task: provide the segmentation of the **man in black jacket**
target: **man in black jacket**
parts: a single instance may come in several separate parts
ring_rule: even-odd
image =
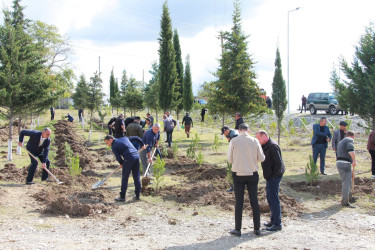
[[[185,113],[187,114],[183,117],[182,124],[183,125],[185,126],[185,133],[187,134],[187,138],[189,138],[190,130],[193,125],[193,121],[191,117],[190,118],[189,113]]]
[[[123,114],[119,114],[121,115],[115,120],[114,129],[114,136],[115,138],[119,138],[124,137],[126,132],[125,127],[124,116]]]
[[[206,114],[207,110],[208,109],[202,108],[201,113],[201,118],[202,116],[201,122],[204,122],[205,112]]]
[[[243,121],[241,113],[236,113],[235,116],[236,122],[235,129],[238,130],[240,124],[244,123],[244,121]]]
[[[266,226],[266,230],[271,231],[277,231],[282,229],[281,220],[281,209],[279,197],[279,185],[283,175],[285,171],[285,166],[282,157],[280,148],[278,144],[268,136],[267,132],[263,130],[259,130],[256,134],[256,136],[262,146],[263,151],[265,156],[265,160],[261,163],[263,171],[263,175],[266,180],[266,195],[269,205],[271,212],[271,218],[270,222],[263,224]]]
[[[114,115],[109,121],[107,124],[108,129],[109,131],[109,135],[115,134],[114,133],[114,124],[116,120],[116,118]]]
[[[38,131],[28,130],[22,130],[19,136],[19,140],[18,145],[22,148],[24,136],[29,136],[29,139],[27,143],[26,148],[29,152],[41,160],[43,169],[42,177],[42,181],[48,180],[48,172],[44,170],[45,166],[48,170],[50,166],[50,162],[48,158],[50,139],[51,130],[48,128],[43,128],[42,132]],[[30,156],[31,164],[28,170],[28,174],[26,180],[26,184],[29,185],[34,184],[33,179],[38,163],[32,156]]]

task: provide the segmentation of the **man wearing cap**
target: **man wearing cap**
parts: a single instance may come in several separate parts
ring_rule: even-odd
[[[327,175],[325,172],[325,160],[326,150],[328,146],[328,143],[331,139],[331,134],[328,126],[326,126],[327,121],[326,117],[321,117],[320,120],[319,124],[314,124],[313,127],[313,135],[311,143],[313,151],[313,157],[314,163],[316,163],[319,155],[320,157],[320,173],[323,175]]]
[[[226,137],[229,143],[234,137],[238,136],[238,132],[235,130],[230,129],[228,126],[223,126],[221,130],[223,136],[223,133]]]
[[[253,214],[254,233],[259,236],[260,232],[260,210],[258,200],[258,184],[259,180],[258,169],[258,162],[263,162],[265,158],[262,148],[258,140],[248,134],[249,128],[247,124],[243,123],[239,125],[239,135],[231,140],[229,145],[227,157],[228,162],[232,164],[232,172],[236,204],[235,202],[235,229],[231,230],[229,233],[235,236],[241,236],[242,221],[243,205],[244,201],[245,187],[247,187],[248,193]]]
[[[346,134],[346,126],[348,125],[345,121],[341,121],[339,124],[339,129],[335,130],[333,134],[332,141],[332,149],[335,151],[337,151],[337,147],[340,141],[345,138]],[[337,152],[336,153],[337,155]]]
[[[341,205],[346,207],[355,208],[349,202],[355,201],[355,198],[351,197],[351,192],[352,178],[354,181],[354,170],[356,165],[356,161],[354,149],[354,131],[347,131],[347,137],[341,140],[337,147],[337,158],[336,165],[340,175],[342,182],[342,196]]]
[[[189,113],[185,113],[187,114],[183,117],[182,124],[183,125],[185,126],[185,133],[187,134],[187,138],[189,138],[190,130],[193,125],[193,121],[191,117],[190,118]]]
[[[151,113],[147,113],[146,115],[149,120],[150,118],[150,121],[152,125],[151,126],[154,124],[154,118],[149,114]]]

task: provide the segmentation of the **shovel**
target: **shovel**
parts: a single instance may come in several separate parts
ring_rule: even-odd
[[[149,162],[143,177],[142,176],[141,185],[143,189],[142,190],[146,188],[149,184],[151,180],[151,178],[149,177],[147,177],[148,172],[151,165],[151,162]],[[156,151],[156,148],[155,148],[152,154],[151,158],[152,160]]]
[[[104,182],[116,172],[123,167],[120,166],[117,168],[102,180],[100,180],[92,185],[92,189],[96,189],[102,185],[103,183],[104,185]],[[142,149],[138,150],[138,154],[139,153],[144,149],[140,148]]]
[[[49,171],[47,167],[43,167],[43,168],[49,175],[53,177],[53,178],[57,183],[58,184],[63,184],[63,182],[62,182],[57,179],[55,175],[54,175]],[[37,158],[33,155],[25,148],[25,149],[28,153],[28,154],[34,158],[37,162],[39,162]]]
[[[56,175],[54,175],[49,171],[47,167],[43,167],[43,168],[49,175],[53,177],[53,178],[57,183],[58,184],[62,184],[64,183],[60,181],[54,176]],[[27,150],[26,146],[25,149],[30,156],[35,160],[38,162],[39,162],[39,159],[37,158]],[[14,137],[13,140],[15,140]]]

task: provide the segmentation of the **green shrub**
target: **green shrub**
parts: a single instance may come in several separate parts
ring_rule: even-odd
[[[164,178],[163,174],[164,174],[166,170],[165,167],[165,161],[160,159],[159,155],[158,154],[156,162],[154,164],[153,170],[155,181],[155,190],[157,191],[160,189],[161,183],[162,182]]]
[[[80,175],[82,170],[80,166],[80,160],[78,155],[71,157],[71,162],[69,166],[69,174],[73,177],[79,176]]]
[[[306,178],[310,185],[314,184],[312,183],[316,181],[317,181],[319,174],[318,168],[316,163],[314,161],[312,156],[310,154],[309,157],[310,160],[305,169],[305,174]]]
[[[179,159],[178,158],[177,154],[179,149],[178,146],[179,141],[177,140],[174,144],[173,142],[172,149],[174,156],[175,160]]]
[[[168,155],[168,151],[167,147],[163,147],[162,151],[161,149],[161,154],[165,157],[169,156]]]
[[[232,169],[232,164],[227,161],[226,175],[227,173],[226,177],[228,181],[232,186],[233,184]]]
[[[187,150],[187,157],[193,159],[195,158],[195,148],[194,143],[192,140]]]
[[[201,149],[201,145],[199,145],[199,152],[197,156],[196,154],[196,161],[200,167],[201,166],[202,166],[204,160],[204,156]]]
[[[64,146],[65,156],[65,163],[69,166],[70,166],[72,157],[73,157],[73,151],[70,146],[66,141]]]
[[[216,152],[216,154],[218,150],[221,145],[221,143],[219,139],[219,136],[216,134],[215,133],[214,141],[212,145],[212,150]]]

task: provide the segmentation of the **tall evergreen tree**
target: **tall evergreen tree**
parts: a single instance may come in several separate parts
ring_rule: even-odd
[[[181,50],[179,39],[179,35],[178,34],[177,29],[174,30],[173,38],[173,42],[174,48],[176,55],[175,54],[176,65],[176,69],[178,77],[178,80],[175,86],[175,104],[174,104],[177,115],[177,119],[179,119],[179,114],[180,112],[183,108],[183,92],[184,72]]]
[[[113,105],[115,100],[116,92],[116,83],[114,75],[113,68],[112,69],[110,75],[110,81],[109,79],[110,87],[109,85],[110,89],[110,97],[109,101],[112,106],[112,112],[113,114],[113,109],[114,105]]]
[[[138,81],[137,83],[135,78],[131,77],[128,82],[128,83],[126,87],[126,91],[124,97],[125,102],[130,111],[131,111],[132,115],[135,115],[136,111],[144,109],[143,108],[143,93],[141,89],[140,84]]]
[[[158,119],[157,116],[159,108],[159,104],[157,98],[159,95],[159,67],[156,61],[152,64],[152,68],[149,72],[152,76],[152,77],[149,82],[145,87],[144,94],[145,92],[144,103],[145,101],[145,106],[151,110],[154,110],[156,113],[156,119]]]
[[[176,69],[175,52],[172,40],[173,36],[171,20],[167,4],[167,0],[163,5],[163,11],[161,21],[161,28],[159,42],[159,68],[160,78],[159,85],[160,83],[159,100],[159,104],[161,108],[165,111],[172,108],[175,97],[175,87],[178,81],[178,77]]]
[[[356,48],[353,62],[350,66],[345,59],[341,59],[340,63],[341,65],[341,69],[348,80],[340,80],[336,71],[332,71],[331,84],[333,85],[336,96],[340,104],[344,109],[349,108],[351,112],[357,114],[368,123],[368,126],[374,130],[375,128],[375,59],[375,24],[370,24],[366,29],[364,34],[360,38],[359,44]]]
[[[126,108],[127,106],[125,97],[126,91],[127,86],[129,81],[128,79],[126,70],[124,69],[122,73],[120,88],[119,93],[118,100],[120,105],[123,109],[124,114],[126,114]]]
[[[103,102],[104,93],[102,91],[102,80],[97,72],[95,72],[93,77],[90,78],[90,82],[88,84],[88,92],[87,107],[90,111],[90,133],[92,129],[92,120],[94,112],[98,109]],[[89,138],[89,142],[91,140],[90,136]]]
[[[281,59],[280,56],[279,49],[278,47],[276,52],[275,67],[275,71],[273,80],[272,85],[272,94],[273,108],[275,112],[275,114],[277,118],[278,140],[278,144],[280,144],[280,138],[282,127],[281,123],[284,116],[284,112],[287,108],[286,89],[285,81],[284,81],[282,73]]]
[[[218,112],[225,114],[233,114],[236,112],[240,112],[244,115],[249,114],[258,115],[264,112],[266,108],[264,100],[260,96],[259,88],[256,82],[255,83],[256,75],[254,69],[254,63],[247,51],[247,36],[242,32],[240,1],[236,0],[234,3],[233,26],[230,32],[226,32],[222,34],[224,42],[223,45],[223,52],[220,61],[220,65],[215,75],[219,78],[214,83],[214,87],[209,102],[216,110]]]
[[[186,111],[190,111],[191,110],[193,106],[194,98],[192,88],[192,83],[190,65],[190,57],[191,56],[187,55],[186,60],[184,77],[183,86],[183,107]]]
[[[85,74],[81,74],[75,88],[75,92],[72,94],[72,98],[75,106],[84,109],[88,107],[88,103],[87,102],[89,98],[89,87],[84,75]]]
[[[25,8],[20,5],[20,0],[13,0],[13,11],[3,10],[4,18],[4,23],[0,28],[0,106],[4,108],[1,112],[9,119],[8,156],[8,160],[12,160],[12,152],[13,118],[23,110],[29,110],[38,100],[41,105],[41,100],[40,96],[46,97],[50,92],[51,78],[46,74],[48,73],[45,66],[45,61],[39,51],[42,46],[40,42],[34,41],[32,37],[28,33],[28,29],[30,21],[24,18],[23,9]]]

